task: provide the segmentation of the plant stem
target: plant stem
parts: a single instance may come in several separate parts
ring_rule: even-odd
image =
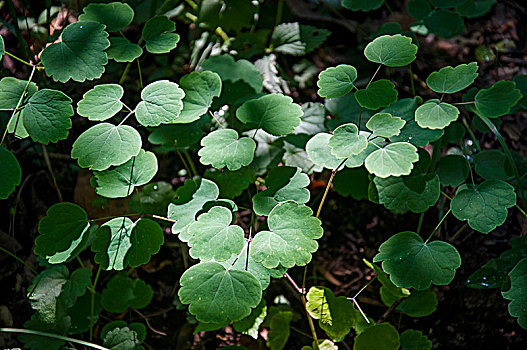
[[[13,253],[6,249],[1,246],[0,247],[0,251],[2,251],[8,255],[12,257],[16,260],[22,264],[26,267],[36,275],[38,275],[38,272],[32,267],[20,258]]]
[[[422,212],[419,217],[418,225],[417,228],[416,233],[419,234],[421,229],[424,217],[425,212]]]
[[[282,17],[284,0],[279,0],[278,2],[276,15],[275,20],[275,27],[280,24]]]
[[[182,154],[176,144],[174,144],[175,150],[183,164],[184,167],[187,172],[189,177],[192,178],[193,178],[193,175],[190,168]]]
[[[184,148],[183,152],[189,164],[191,169],[195,175],[195,176],[199,176],[199,174],[192,159],[189,154],[187,150],[185,149]]]
[[[375,72],[368,83],[365,89],[367,89],[371,83],[378,73],[380,69],[382,66],[382,64],[379,64],[379,65]]]
[[[415,97],[415,88],[414,77],[412,69],[411,62],[408,67],[410,76],[411,76],[411,88],[412,96]]]
[[[143,80],[141,70],[140,61],[138,57],[136,60],[137,61],[138,71],[140,82],[140,88],[143,89]]]
[[[100,275],[101,269],[101,268],[100,264],[90,291],[91,293],[90,315],[90,323],[89,340],[91,341],[93,338],[94,315],[95,299],[96,290],[95,289]]]
[[[470,101],[466,102],[462,102],[454,103],[450,103],[453,105],[466,105],[475,103],[475,101]]]
[[[191,8],[196,11],[200,8],[198,6],[194,1],[190,0],[185,0],[185,2],[189,5],[190,5]]]
[[[442,191],[440,191],[442,195],[443,195],[448,199],[451,201],[452,201],[452,197],[448,196],[445,192],[441,190]]]
[[[433,235],[438,229],[443,222],[450,213],[451,213],[452,209],[450,208],[443,216],[440,221],[434,229],[430,235],[424,243],[426,245],[427,242],[431,239]]]
[[[75,343],[86,346],[96,349],[103,350],[110,350],[107,348],[99,345],[84,341],[63,336],[51,333],[33,330],[28,329],[8,328],[0,328],[0,332],[13,333],[19,333],[28,334],[53,338],[70,342]]]
[[[119,126],[121,126],[133,113],[134,115],[135,110],[133,110],[129,112],[125,117],[118,125]]]
[[[483,151],[482,150],[480,145],[474,133],[468,124],[465,118],[462,118],[462,122],[465,127],[465,128],[471,137],[471,138],[479,152]]]
[[[208,111],[211,116],[222,129],[225,128],[211,111],[210,110]]]
[[[527,219],[527,213],[517,204],[515,204],[515,206]]]
[[[307,303],[306,298],[304,294],[301,294],[301,298],[304,305],[304,307],[308,320],[312,336],[313,336],[315,347],[318,350],[319,350],[318,342],[318,338],[316,332],[313,321],[308,311],[307,310]]]
[[[287,272],[284,275],[291,284],[296,291],[300,294],[304,294],[304,292],[296,283]]]
[[[12,53],[6,51],[5,54],[18,61],[24,64],[29,66],[33,66],[32,64],[18,57],[13,54],[10,54]]]

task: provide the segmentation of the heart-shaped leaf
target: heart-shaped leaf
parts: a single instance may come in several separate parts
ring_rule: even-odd
[[[176,47],[180,39],[180,36],[174,32],[176,28],[176,24],[163,15],[162,16],[157,16],[150,18],[145,24],[142,31],[142,37],[146,42],[146,50],[151,53],[156,54],[168,53],[169,52]]]
[[[82,99],[77,103],[77,113],[84,117],[88,117],[89,120],[96,121],[103,121],[112,117],[122,109],[123,105],[120,99],[123,97],[124,91],[120,85],[116,84],[102,84],[96,86],[84,94]]]
[[[478,112],[482,115],[491,118],[498,117],[509,113],[510,109],[522,98],[522,94],[519,90],[515,88],[516,86],[515,82],[511,81],[499,81],[487,89],[479,90],[475,97],[475,106]]]
[[[131,43],[128,39],[120,37],[109,37],[110,45],[106,52],[109,59],[113,59],[117,62],[132,62],[143,54],[143,49],[137,44]]]
[[[344,124],[335,129],[333,135],[329,140],[328,144],[331,149],[331,154],[340,159],[345,159],[351,156],[360,154],[367,148],[368,142],[366,137],[364,134],[360,134],[357,126],[352,123]]]
[[[428,101],[415,110],[415,120],[420,127],[432,129],[443,129],[458,118],[459,113],[459,109],[452,105],[434,99]]]
[[[527,329],[527,311],[526,313],[527,305],[527,258],[525,258],[520,261],[508,275],[511,282],[511,286],[509,290],[502,292],[502,295],[505,299],[512,300],[508,307],[510,315],[514,317],[518,317],[518,323],[522,328]]]
[[[84,13],[79,16],[79,21],[94,21],[105,25],[106,32],[115,32],[120,30],[127,26],[132,22],[134,15],[133,9],[127,3],[112,2],[107,4],[95,3],[88,4],[83,10]]]
[[[465,181],[467,177],[469,172],[469,168],[467,164],[467,160],[464,156],[458,155],[448,155],[441,158],[438,164],[438,168],[437,173],[439,177],[441,184],[456,187],[460,185]]]
[[[366,127],[373,132],[374,136],[378,136],[382,137],[387,138],[399,135],[400,131],[406,123],[402,118],[394,116],[388,113],[377,113],[371,117],[366,124]]]
[[[364,51],[364,54],[367,59],[372,62],[383,64],[390,67],[398,67],[407,65],[414,61],[416,57],[416,53],[418,49],[416,45],[412,44],[412,39],[408,37],[398,34],[394,35],[385,35],[378,37],[373,41],[367,45]]]
[[[218,169],[226,167],[232,171],[238,170],[243,166],[249,165],[253,160],[256,147],[254,140],[248,137],[243,137],[238,139],[238,133],[233,129],[219,129],[210,133],[201,140],[201,144],[203,147],[199,150],[200,162],[205,165],[211,165]]]
[[[343,96],[350,92],[354,87],[353,83],[357,77],[357,70],[352,66],[343,64],[336,67],[330,67],[320,73],[317,84],[319,88],[318,93],[321,97],[330,98]]]
[[[486,180],[494,179],[507,181],[513,178],[514,176],[511,165],[506,156],[501,150],[485,150],[474,155],[474,166],[476,173]]]
[[[199,119],[204,114],[205,114],[212,103],[213,98],[221,95],[222,83],[219,75],[213,72],[207,71],[199,72],[195,71],[182,77],[180,80],[180,87],[185,91],[185,96],[183,99],[183,108],[178,119],[178,123],[189,123]]]
[[[379,177],[384,178],[391,176],[409,175],[413,167],[413,163],[417,161],[419,158],[416,147],[408,143],[402,142],[398,142],[396,143],[392,143],[382,148],[377,149],[368,156],[365,161],[365,165],[367,170]]]
[[[428,28],[430,32],[448,39],[454,36],[462,34],[465,28],[463,19],[457,13],[447,10],[442,9],[433,11],[425,17],[423,19],[424,25]]]
[[[372,349],[393,350],[399,349],[400,343],[400,339],[399,334],[395,328],[390,323],[379,323],[381,324],[376,324],[363,330],[355,339],[353,350],[368,350]]]
[[[176,123],[183,107],[183,99],[185,95],[184,91],[175,83],[166,80],[162,80],[151,83],[142,90],[141,95],[142,100],[137,106],[135,112],[137,121],[144,126],[157,126],[162,124]]]
[[[13,77],[5,77],[0,80],[0,109],[12,109],[16,107],[23,93],[27,84],[26,98],[30,98],[32,96],[38,91],[38,87],[34,82],[30,82],[29,85],[27,83],[27,81],[18,79]]]
[[[450,66],[442,68],[438,71],[431,73],[427,79],[426,82],[429,88],[438,93],[447,93],[449,94],[461,91],[472,84],[478,75],[478,64],[475,62],[470,62],[472,63],[459,65],[454,68]]]
[[[242,59],[235,61],[232,55],[218,55],[210,57],[202,63],[202,69],[214,72],[218,74],[223,82],[228,81],[233,83],[240,82],[245,82],[253,91],[253,93],[258,93],[262,91],[263,87],[263,79],[259,71],[255,69],[254,65],[249,61]]]
[[[400,335],[400,340],[401,350],[431,350],[433,345],[431,341],[420,331],[409,329]]]
[[[102,292],[101,299],[101,304],[106,311],[116,313],[121,313],[125,311],[130,307],[138,309],[146,307],[150,302],[153,296],[153,291],[150,285],[139,279],[133,280],[126,275],[127,274],[123,272],[116,275],[109,280],[105,288]]]
[[[386,107],[397,101],[398,92],[395,89],[395,85],[390,81],[386,79],[381,79],[371,83],[366,89],[361,89],[355,92],[355,97],[358,103],[363,107],[374,110],[382,107]]]
[[[5,147],[0,147],[0,199],[7,199],[12,192],[14,191],[16,186],[20,185],[22,172],[19,164],[15,156],[9,151]]]

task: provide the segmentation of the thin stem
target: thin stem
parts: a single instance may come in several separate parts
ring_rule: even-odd
[[[366,89],[367,89],[375,77],[378,73],[380,69],[382,66],[382,64],[379,64],[379,65],[375,72],[368,83],[366,87]]]
[[[211,116],[222,129],[225,128],[211,111],[210,110],[208,111]]]
[[[44,158],[52,179],[53,185],[57,193],[58,198],[59,202],[63,202],[63,197],[55,177],[47,149],[45,145],[42,145],[43,154]]]
[[[93,333],[94,319],[95,299],[96,290],[95,289],[102,269],[100,265],[99,266],[95,278],[90,290],[91,294],[90,315],[90,329],[89,336],[90,342],[93,338]]]
[[[176,220],[175,220],[164,217],[152,214],[145,214],[151,216],[153,218],[159,219],[162,220],[169,222],[175,223],[178,221]]]
[[[388,1],[384,0],[384,3],[386,6],[391,15],[395,15],[394,14],[391,8],[387,2]]]
[[[130,69],[131,65],[133,61],[131,62],[130,62],[126,65],[121,77],[119,81],[119,85],[122,85],[127,76],[128,73]]]
[[[279,0],[278,2],[276,15],[275,20],[275,26],[279,25],[281,21],[282,17],[284,0]]]
[[[475,103],[475,101],[470,101],[466,102],[462,102],[454,103],[450,103],[453,105],[466,105]]]
[[[26,267],[36,275],[38,275],[38,272],[32,267],[20,258],[8,250],[0,246],[0,251],[2,251],[8,255],[12,257],[16,260],[22,264]]]
[[[175,150],[183,164],[183,165],[187,172],[191,179],[192,177],[193,179],[193,175],[190,169],[190,168],[182,154],[176,144],[174,144]]]
[[[194,1],[190,0],[185,0],[185,1],[192,9],[197,11],[199,8],[198,6]]]
[[[230,39],[226,32],[220,27],[218,27],[215,29],[215,33],[222,38],[223,41],[226,42]]]
[[[134,115],[135,110],[133,110],[129,112],[125,117],[118,125],[119,126],[121,126],[133,113]]]
[[[117,215],[110,216],[94,219],[89,220],[94,222],[105,220],[112,219],[125,216],[127,217],[132,216],[139,216],[142,214],[138,213],[127,213],[129,214]]]
[[[410,76],[411,76],[411,88],[412,96],[416,97],[415,96],[415,88],[414,77],[412,69],[411,62],[408,67]]]
[[[123,106],[128,112],[132,112],[132,109],[126,105],[127,104],[122,103]]]
[[[361,314],[364,319],[365,319],[368,324],[370,323],[369,319],[368,318],[361,308],[356,299],[355,298],[351,298],[351,299]]]
[[[445,193],[445,192],[441,190],[441,194],[451,201],[452,201],[452,197],[451,197]]]
[[[515,206],[527,219],[527,215],[525,211],[517,204],[515,204]]]
[[[77,254],[76,258],[79,263],[81,267],[81,268],[85,268],[85,265],[84,264],[78,255]]]
[[[424,243],[425,244],[431,239],[433,235],[439,228],[448,215],[451,213],[452,209],[450,208],[443,216],[439,223],[437,225],[432,232],[428,238]]]
[[[474,133],[468,124],[465,118],[462,118],[462,122],[470,136],[475,145],[478,150],[479,153],[480,151],[481,153],[482,149]]]
[[[13,54],[10,54],[12,53],[6,51],[5,54],[18,61],[24,64],[32,67],[34,65],[18,57]]]
[[[300,294],[304,294],[302,289],[301,289],[287,272],[284,275],[291,284],[296,291]]]
[[[196,176],[200,175],[199,174],[192,159],[189,154],[187,150],[185,149],[184,148],[183,153],[189,164],[191,169],[195,175]]]
[[[425,212],[422,212],[419,217],[418,225],[417,228],[416,233],[419,234],[421,229],[424,217]]]
[[[306,312],[312,336],[313,336],[315,347],[318,350],[319,350],[318,342],[318,338],[316,332],[313,321],[311,317],[311,316],[307,310],[307,303],[306,298],[304,294],[302,294],[301,297],[302,301],[304,305],[304,308]]]
[[[138,57],[136,60],[137,61],[138,71],[140,82],[140,88],[143,89],[143,80],[141,70],[140,61]]]
[[[0,332],[13,333],[21,333],[48,337],[66,341],[90,347],[95,349],[104,350],[110,350],[107,348],[99,345],[84,341],[63,336],[51,333],[33,330],[28,329],[8,328],[0,328]]]
[[[376,276],[373,278],[364,286],[356,293],[354,297],[350,298],[352,299],[356,299],[362,292],[363,291],[378,277]]]

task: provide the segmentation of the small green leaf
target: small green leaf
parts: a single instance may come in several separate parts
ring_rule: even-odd
[[[395,350],[399,349],[400,343],[400,337],[395,327],[388,323],[380,323],[363,330],[355,339],[353,350],[369,350],[373,349],[380,350]]]
[[[0,199],[7,199],[14,190],[16,186],[20,185],[22,172],[19,164],[16,158],[10,151],[5,148],[0,146]]]
[[[436,293],[430,290],[425,290],[421,291],[417,290],[413,290],[410,295],[401,301],[399,305],[397,305],[396,310],[404,313],[411,317],[425,317],[435,312],[438,302]],[[386,306],[391,307],[397,300],[399,298],[384,287],[381,287],[380,292],[381,299]]]
[[[243,166],[249,165],[253,160],[256,147],[254,140],[248,137],[243,137],[238,139],[238,133],[233,129],[219,129],[210,133],[200,141],[203,147],[199,150],[200,162],[205,165],[211,165],[218,169],[226,167],[232,171],[238,170]]]
[[[141,95],[142,100],[136,107],[135,112],[137,121],[144,126],[157,126],[161,124],[176,123],[183,107],[182,99],[185,95],[184,91],[176,83],[166,80],[162,80],[151,83],[142,90]]]
[[[377,38],[365,47],[364,54],[367,59],[372,62],[383,64],[390,67],[399,67],[408,65],[415,60],[418,47],[412,43],[412,39],[397,33],[396,35],[384,35]]]
[[[406,231],[394,235],[379,247],[379,252],[374,258],[374,262],[378,262],[383,261],[382,266],[383,270],[390,275],[391,282],[400,287],[413,288],[420,290],[427,289],[433,283],[437,285],[446,285],[450,283],[454,277],[456,269],[461,265],[461,259],[456,249],[451,245],[445,242],[440,241],[436,241],[429,243],[424,243],[421,237],[417,233]]]
[[[392,143],[382,148],[377,149],[368,156],[365,161],[365,165],[367,170],[379,177],[384,178],[391,176],[409,175],[413,167],[413,163],[417,161],[419,158],[416,147],[408,143],[402,142],[398,142],[396,143]]]
[[[390,115],[389,113],[377,113],[371,117],[366,124],[366,127],[373,132],[374,136],[378,136],[382,137],[387,138],[399,135],[400,131],[406,123],[404,120],[399,117]]]
[[[415,110],[415,120],[420,127],[432,129],[443,129],[458,118],[459,113],[459,109],[456,107],[447,103],[441,102],[438,100],[434,99],[428,101]]]
[[[303,114],[300,125],[297,126],[293,132],[293,134],[302,134],[313,135],[317,133],[326,131],[326,128],[324,124],[326,119],[326,111],[323,104],[314,102],[309,102],[302,104],[301,109],[302,107]]]
[[[386,107],[392,104],[397,101],[398,92],[397,91],[394,84],[390,81],[386,79],[381,79],[371,83],[366,89],[361,89],[355,92],[355,97],[358,103],[363,107],[374,110],[382,107]]]
[[[475,62],[470,62],[472,63],[459,65],[454,68],[450,66],[442,68],[438,71],[431,73],[427,79],[426,82],[430,89],[438,93],[447,93],[449,94],[461,91],[471,85],[478,75],[478,64]]]
[[[121,313],[125,311],[130,307],[138,309],[146,307],[150,302],[153,296],[153,289],[143,281],[139,279],[133,280],[130,278],[124,272],[118,274],[111,278],[102,292],[101,301],[103,308],[109,312],[116,313]]]
[[[485,150],[474,155],[474,164],[476,173],[486,180],[491,180],[491,179],[507,181],[514,177],[512,167],[505,154],[499,150]]]
[[[260,303],[262,296],[262,291],[260,283],[252,274],[246,271],[234,270],[228,270],[220,264],[215,262],[205,262],[193,266],[183,273],[180,279],[181,288],[178,293],[181,303],[190,304],[189,310],[199,321],[211,323],[220,323],[241,320],[250,314],[252,308],[256,307]]]
[[[377,278],[382,285],[381,290],[381,298],[382,296],[382,291],[386,291],[391,296],[398,298],[405,298],[410,295],[410,291],[406,288],[397,287],[389,278],[387,274],[382,270],[382,268],[375,264],[371,263],[365,259],[362,261],[369,267],[374,270],[375,274],[376,274]]]
[[[105,26],[95,22],[81,22],[70,23],[62,32],[62,41],[54,43],[43,50],[41,58],[45,68],[46,74],[50,75],[54,80],[64,83],[71,79],[78,82],[100,78],[108,61],[107,56],[104,50],[110,46],[108,35],[104,30]]]
[[[305,265],[311,261],[311,254],[317,250],[318,245],[315,240],[321,237],[323,233],[320,220],[312,216],[312,211],[309,207],[292,202],[284,202],[279,204],[269,213],[268,224],[270,231],[262,231],[257,233],[254,238],[251,249],[251,254],[255,261],[260,262],[267,268],[273,268],[279,265],[289,268],[297,265],[301,266]]]
[[[469,18],[481,17],[482,16],[490,11],[492,7],[496,2],[496,0],[467,0],[461,5],[456,7],[456,12],[461,16]]]
[[[128,350],[143,349],[139,345],[140,343],[138,339],[137,333],[133,330],[127,327],[117,327],[106,333],[104,337],[100,337],[103,339],[103,346],[110,349],[119,349]]]
[[[433,345],[431,341],[420,331],[409,329],[400,335],[400,340],[401,350],[431,350]]]
[[[82,99],[77,103],[77,113],[84,117],[88,117],[89,120],[96,121],[103,121],[112,117],[120,111],[123,107],[121,100],[124,94],[123,88],[117,84],[102,84],[96,86],[84,94]]]
[[[195,71],[182,77],[180,80],[180,87],[184,90],[185,94],[183,101],[183,108],[178,119],[178,123],[189,123],[199,119],[204,114],[205,114],[211,105],[214,97],[219,97],[222,89],[222,83],[219,75],[213,72],[207,71],[199,72]]]
[[[110,47],[106,51],[108,59],[112,59],[118,62],[132,62],[143,54],[143,49],[138,44],[132,43],[127,39],[120,37],[109,37]]]
[[[161,246],[164,242],[164,236],[161,227],[155,222],[149,219],[143,218],[135,222],[131,232],[130,239],[131,246],[127,253],[126,258],[128,261],[128,265],[132,267],[137,267],[147,263],[150,261],[151,256],[159,252]]]
[[[465,28],[463,19],[458,14],[448,10],[441,9],[433,11],[425,17],[423,19],[425,26],[433,33],[448,39],[454,36],[462,34]]]
[[[486,180],[477,186],[465,185],[459,187],[451,203],[452,212],[456,218],[463,221],[467,220],[470,227],[482,233],[488,233],[504,223],[507,217],[507,209],[515,205],[516,201],[516,195],[513,187],[509,184],[503,181],[497,180]]]
[[[65,265],[58,265],[47,269],[42,272],[33,279],[31,284],[28,289],[28,298],[39,319],[46,323],[54,323],[57,319],[58,310],[61,306],[59,304],[58,298],[62,291],[63,286],[67,283],[69,272]]]
[[[421,20],[425,17],[430,13],[432,9],[430,3],[426,0],[409,0],[406,5],[406,9],[409,15],[412,17],[417,20]]]
[[[521,91],[515,88],[516,84],[512,81],[499,81],[487,89],[479,90],[475,97],[475,106],[478,112],[482,115],[491,118],[498,117],[509,113],[510,110],[522,97]]]
[[[255,5],[255,3],[247,1],[231,0],[226,0],[225,5],[226,7],[222,14],[220,22],[222,27],[227,31],[233,30],[237,32],[244,28],[250,28],[254,21],[254,16],[258,11],[258,4]]]
[[[520,261],[508,275],[511,282],[511,286],[509,290],[502,292],[502,295],[505,299],[512,300],[508,307],[510,315],[514,317],[518,317],[518,323],[522,328],[527,329],[527,292],[526,294],[527,286],[527,258],[525,258]]]
[[[96,191],[100,196],[111,198],[127,197],[133,192],[136,186],[140,186],[146,184],[154,177],[158,168],[156,156],[151,152],[147,152],[140,150],[139,154],[133,157],[125,163],[115,168],[103,171],[104,172],[94,171],[97,184]]]
[[[67,138],[69,130],[72,125],[70,117],[74,114],[71,104],[72,100],[65,94],[56,90],[44,89],[37,92],[30,98],[22,112],[22,119],[25,128],[33,140],[46,145],[50,142],[56,142]]]
[[[13,77],[5,77],[0,80],[0,109],[14,109],[17,105],[24,90],[27,84],[27,81],[18,79]],[[38,90],[37,85],[33,82],[31,82],[28,87],[26,93],[28,98],[32,97]],[[21,124],[21,119],[18,123]]]
[[[84,13],[79,16],[78,21],[94,21],[105,25],[106,32],[114,32],[119,31],[130,24],[132,22],[134,15],[133,9],[127,3],[112,2],[107,4],[97,3],[98,4],[93,3],[89,4],[83,10]]]
[[[350,123],[348,124],[344,124],[335,129],[333,135],[329,140],[328,144],[331,149],[331,154],[340,159],[345,159],[351,156],[360,154],[367,148],[368,142],[366,136],[362,134],[360,134],[356,124]]]
[[[465,181],[467,177],[469,172],[469,168],[465,157],[461,155],[448,155],[441,158],[438,164],[438,168],[437,173],[439,177],[441,184],[448,186],[456,187],[460,185]]]
[[[319,88],[318,93],[321,97],[332,98],[343,96],[349,93],[354,87],[353,83],[357,77],[357,70],[352,66],[343,64],[336,67],[330,67],[320,73],[317,84]]]
[[[275,52],[297,56],[304,55],[312,51],[324,42],[331,32],[325,29],[321,29],[306,25],[300,25],[296,22],[292,23],[283,23],[276,26],[273,31],[271,38],[271,46]]]
[[[302,172],[299,167],[280,166],[271,170],[265,179],[266,190],[258,192],[252,199],[253,205],[253,209],[257,215],[263,215],[268,216],[272,209],[281,202],[292,200],[299,204],[304,204],[308,202],[310,197],[309,189],[304,188],[309,185],[310,181],[308,176]]]
[[[138,342],[135,345],[130,343],[131,350],[143,350],[142,346],[137,348],[134,346],[141,343],[146,339],[146,327],[141,323],[130,323],[129,325],[124,321],[120,320],[116,320],[108,323],[103,326],[100,335],[101,339],[105,339],[110,332],[118,329],[122,329],[126,328],[134,332],[134,342]],[[122,348],[116,348],[120,350]],[[121,350],[126,350],[125,348]]]
[[[233,83],[240,82],[246,83],[253,91],[253,93],[258,93],[262,91],[263,87],[263,79],[259,71],[255,69],[254,65],[249,61],[242,59],[235,61],[232,55],[218,55],[207,58],[201,65],[202,69],[215,72],[220,76],[223,82],[228,81]]]
[[[236,171],[209,169],[205,170],[204,178],[210,179],[218,185],[220,193],[220,197],[224,198],[233,199],[241,195],[243,191],[247,189],[253,182],[251,175],[251,171],[249,167],[244,167]]]
[[[353,11],[363,11],[365,12],[377,9],[382,6],[382,5],[384,1],[382,0],[341,0],[341,3],[342,7],[349,9]]]
[[[173,151],[176,147],[178,150],[187,148],[198,143],[203,136],[204,132],[201,128],[206,121],[207,117],[203,115],[200,119],[188,124],[175,124],[161,125],[158,127],[151,129],[153,130],[152,134],[148,137],[148,141],[153,144],[161,146],[159,151],[163,150],[165,152]],[[178,120],[182,120],[179,117]]]
[[[142,37],[146,42],[146,50],[151,53],[156,54],[168,53],[169,52],[176,47],[180,39],[180,36],[174,32],[176,28],[176,24],[165,16],[159,16],[159,15],[151,18],[147,21],[142,31]]]
[[[63,286],[62,291],[60,295],[60,301],[64,303],[67,308],[70,308],[76,303],[77,299],[86,293],[88,287],[91,283],[91,271],[87,268],[80,268],[73,271],[70,276],[67,282]]]
[[[237,118],[249,128],[260,128],[274,136],[282,136],[292,133],[299,124],[303,113],[301,107],[293,102],[291,97],[280,94],[269,94],[259,98],[250,100],[237,109],[236,114]]]
[[[133,157],[138,155],[141,149],[142,142],[139,133],[133,127],[126,125],[120,125],[116,126],[108,123],[100,123],[90,128],[81,134],[74,143],[72,147],[71,157],[78,160],[78,164],[82,167],[100,171],[108,169],[111,165],[116,166],[123,164]]]

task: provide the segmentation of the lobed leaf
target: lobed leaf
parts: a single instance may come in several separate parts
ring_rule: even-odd
[[[478,75],[478,65],[475,61],[468,64],[462,64],[455,67],[448,66],[430,74],[426,81],[427,84],[430,89],[438,93],[447,93],[449,94],[461,91],[471,85]]]
[[[412,44],[412,39],[397,33],[396,35],[385,35],[378,37],[367,45],[364,51],[364,55],[369,61],[385,65],[391,67],[398,67],[405,66],[414,61],[416,57],[416,53],[418,49],[416,45]]]
[[[101,304],[106,311],[114,313],[121,313],[125,311],[130,307],[138,309],[146,307],[150,302],[153,296],[153,291],[150,285],[139,279],[133,280],[130,278],[124,272],[116,275],[110,279],[101,295]]]
[[[382,107],[386,107],[396,102],[397,100],[398,93],[395,89],[395,85],[390,81],[386,79],[380,79],[369,84],[366,89],[361,89],[355,92],[355,97],[358,103],[363,107],[374,110]]]
[[[201,140],[201,144],[203,147],[199,150],[200,162],[205,165],[211,165],[218,169],[226,167],[232,171],[238,170],[243,166],[247,166],[253,161],[256,144],[253,139],[246,137],[238,138],[238,133],[233,129],[219,129],[210,133]]]
[[[83,95],[83,98],[77,103],[77,113],[82,116],[94,121],[103,121],[112,117],[122,110],[123,106],[121,99],[124,94],[123,88],[117,84],[102,84],[95,86]]]
[[[413,167],[413,163],[419,159],[416,147],[408,143],[402,142],[397,142],[378,149],[369,154],[364,163],[368,171],[379,177],[384,178],[391,176],[409,175]]]
[[[331,149],[331,154],[340,159],[345,159],[355,155],[359,155],[367,148],[368,144],[367,138],[364,134],[360,134],[357,126],[352,123],[344,124],[335,129],[333,135],[329,140],[328,145]]]
[[[162,15],[158,15],[149,19],[145,24],[142,31],[142,37],[146,42],[145,48],[149,53],[158,54],[167,53],[176,47],[180,39],[180,36],[174,32],[177,25],[166,16]]]
[[[382,137],[387,138],[399,135],[400,131],[406,123],[402,118],[392,115],[388,113],[377,113],[371,117],[366,124],[367,128],[372,131],[374,136],[378,136]]]
[[[144,126],[157,126],[161,124],[168,124],[177,122],[183,107],[183,99],[186,93],[176,83],[165,80],[160,80],[152,83],[146,86],[141,92],[142,101],[136,107],[135,112],[137,121]]]
[[[420,127],[432,129],[442,129],[449,125],[452,122],[457,120],[459,113],[459,109],[456,107],[447,103],[441,102],[438,100],[434,99],[428,101],[415,110],[415,120]]]
[[[83,10],[83,14],[79,15],[78,21],[94,21],[105,25],[108,32],[114,32],[119,31],[130,24],[132,22],[134,15],[133,9],[127,3],[113,2],[105,4],[99,3],[92,3],[87,5]]]
[[[502,295],[505,299],[512,300],[508,307],[510,315],[514,317],[518,317],[518,323],[522,328],[527,329],[527,311],[526,313],[527,305],[527,258],[523,258],[518,263],[509,274],[510,282],[511,286],[509,290],[502,292]]]
[[[182,109],[178,119],[178,123],[189,123],[199,119],[210,107],[214,97],[219,97],[222,89],[222,84],[220,76],[213,72],[207,71],[199,72],[195,71],[182,77],[180,80],[180,86],[185,93],[183,100],[183,109]]]
[[[331,67],[326,69],[319,74],[319,80],[316,82],[319,88],[318,93],[321,97],[332,98],[343,96],[349,93],[354,87],[353,83],[357,77],[357,70],[352,66],[343,64],[336,67]]]
[[[138,44],[132,43],[126,38],[118,37],[109,37],[110,47],[106,51],[109,59],[113,59],[117,62],[132,62],[143,54],[143,49]]]
[[[477,110],[482,115],[491,118],[493,118],[508,114],[511,109],[522,97],[520,90],[516,89],[516,84],[512,81],[499,81],[487,89],[483,89],[479,90],[474,99],[475,101],[475,106]]]
[[[0,147],[0,199],[7,199],[15,189],[16,186],[20,185],[22,173],[21,168],[16,158],[10,151],[3,147]]]

